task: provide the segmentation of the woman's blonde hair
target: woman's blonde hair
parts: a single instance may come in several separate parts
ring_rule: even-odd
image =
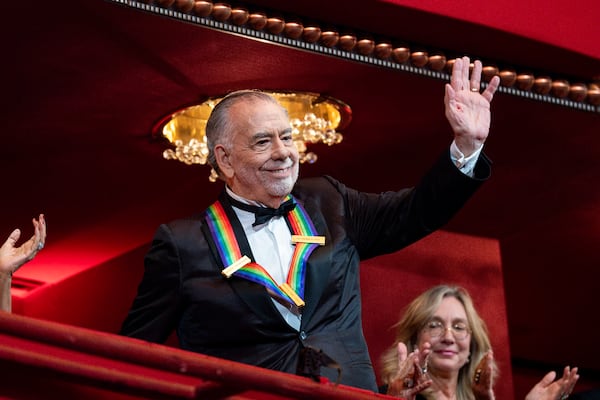
[[[486,325],[477,312],[470,296],[466,289],[458,286],[441,285],[430,288],[412,301],[406,308],[401,318],[394,326],[396,330],[396,338],[394,344],[382,356],[382,371],[381,378],[384,384],[389,384],[394,378],[398,369],[398,362],[397,345],[401,342],[406,345],[409,353],[416,349],[419,334],[425,326],[432,318],[444,298],[449,297],[455,297],[464,307],[471,333],[470,356],[466,364],[460,369],[457,386],[457,400],[471,400],[475,398],[472,389],[472,381],[477,365],[491,348]],[[493,368],[497,377],[497,367],[494,362]]]

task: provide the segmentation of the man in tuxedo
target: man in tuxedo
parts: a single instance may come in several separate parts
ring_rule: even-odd
[[[259,91],[237,91],[223,98],[212,112],[206,128],[211,164],[226,185],[218,200],[200,215],[160,226],[145,259],[145,273],[130,311],[122,327],[121,334],[163,343],[175,328],[182,349],[296,374],[302,349],[308,348],[328,356],[341,368],[341,384],[378,391],[362,330],[359,273],[360,260],[401,249],[444,225],[490,175],[490,163],[480,151],[488,135],[490,120],[490,103],[499,83],[497,76],[480,92],[481,63],[477,60],[470,75],[468,58],[456,59],[445,97],[446,116],[454,132],[454,141],[416,187],[380,194],[363,193],[347,187],[331,177],[297,180],[299,156],[292,140],[292,133],[287,113],[272,97]],[[333,381],[337,379],[337,370],[324,368],[322,374]]]

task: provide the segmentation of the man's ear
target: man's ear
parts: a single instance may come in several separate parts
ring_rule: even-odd
[[[217,164],[222,175],[227,179],[233,177],[234,173],[233,168],[230,162],[230,157],[228,153],[225,148],[221,145],[216,145],[214,149],[215,157]]]

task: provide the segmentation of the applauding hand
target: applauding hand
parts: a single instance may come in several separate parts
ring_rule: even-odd
[[[427,361],[430,350],[426,342],[426,346],[422,352],[417,349],[409,354],[406,345],[401,342],[397,344],[398,352],[398,372],[393,380],[389,383],[387,395],[399,397],[408,400],[414,400],[417,393],[428,387],[433,383],[427,374]]]

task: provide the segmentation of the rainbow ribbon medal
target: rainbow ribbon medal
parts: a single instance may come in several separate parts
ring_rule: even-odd
[[[222,274],[228,278],[234,274],[241,277],[262,285],[272,294],[298,307],[304,306],[304,285],[305,271],[308,258],[315,248],[325,243],[324,237],[316,235],[316,230],[310,218],[302,206],[295,200],[296,206],[286,217],[292,232],[292,241],[295,245],[286,282],[278,285],[269,273],[260,265],[251,261],[249,257],[242,255],[230,221],[221,204],[218,200],[208,208],[206,214],[206,221],[224,266]]]

